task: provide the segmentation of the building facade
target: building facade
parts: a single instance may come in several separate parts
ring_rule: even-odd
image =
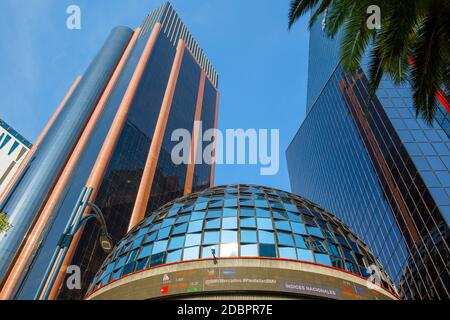
[[[127,234],[118,244],[104,262],[89,289],[87,299],[97,300],[158,299],[172,298],[183,299],[325,299],[353,300],[370,299],[398,299],[393,283],[365,244],[340,221],[311,202],[295,195],[280,190],[254,185],[228,185],[209,189],[182,197],[161,207]],[[368,279],[373,272],[377,277]]]
[[[211,186],[213,182],[213,165],[174,164],[170,158],[174,143],[170,136],[175,129],[187,129],[195,138],[194,121],[203,121],[203,129],[215,128],[217,124],[218,102],[218,77],[216,71],[171,5],[167,2],[146,17],[142,25],[135,30],[125,27],[115,28],[85,74],[76,81],[49,124],[20,178],[4,197],[0,207],[7,215],[14,227],[5,235],[0,235],[0,276],[2,280],[1,299],[33,299],[51,257],[72,211],[79,209],[77,200],[87,192],[89,201],[96,204],[104,214],[110,235],[116,242],[155,208],[186,193]],[[99,228],[93,223],[85,226],[75,237],[49,298],[80,299],[106,256],[98,244]],[[70,290],[65,286],[66,268],[70,265],[80,266],[82,289]]]
[[[344,74],[339,61],[339,36],[333,40],[327,39],[320,25],[316,24],[311,30],[307,116],[291,143],[286,152],[292,191],[308,198],[334,213],[353,229],[362,240],[373,250],[399,288],[402,297],[410,299],[448,299],[450,290],[449,270],[450,266],[449,239],[450,203],[450,111],[447,98],[441,94],[436,120],[430,125],[416,115],[413,105],[412,90],[408,82],[397,87],[386,75],[382,80],[374,98],[368,100],[367,59],[363,60],[360,69],[352,75]]]
[[[20,166],[25,159],[32,146],[32,144],[0,118],[0,194],[5,190],[17,171],[18,171]]]

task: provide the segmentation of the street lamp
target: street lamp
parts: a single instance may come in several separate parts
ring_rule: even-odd
[[[74,237],[81,227],[86,224],[89,220],[95,218],[100,225],[101,231],[99,238],[100,245],[104,252],[108,254],[112,251],[114,245],[112,239],[108,233],[105,219],[99,207],[93,203],[89,202],[89,199],[92,193],[93,189],[84,187],[74,208],[70,216],[69,220],[59,241],[42,280],[34,298],[36,300],[47,300],[68,251]],[[84,216],[83,214],[88,207],[94,212]]]

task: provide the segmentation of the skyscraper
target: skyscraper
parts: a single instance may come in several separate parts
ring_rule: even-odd
[[[23,162],[26,158],[31,147],[31,143],[0,118],[0,194],[6,189]]]
[[[397,86],[385,75],[375,96],[368,105],[367,58],[363,60],[358,71],[351,75],[344,74],[339,61],[339,35],[333,41],[327,38],[320,25],[316,24],[311,30],[307,109],[307,115],[286,152],[292,191],[308,198],[334,213],[352,228],[372,250],[386,268],[388,273],[399,287],[400,292],[405,299],[448,299],[450,295],[449,261],[450,177],[450,110],[447,97],[443,94],[438,95],[439,105],[436,119],[431,126],[414,112],[411,86],[407,83]]]
[[[208,59],[170,4],[166,3],[146,17],[142,25],[134,31],[127,27],[116,27],[85,74],[76,81],[49,124],[40,142],[35,145],[31,159],[14,184],[3,196],[0,208],[8,217],[13,227],[7,234],[0,236],[0,275],[2,279],[1,298],[29,299],[33,298],[71,212],[78,209],[78,198],[86,197],[100,207],[106,219],[108,230],[116,242],[130,229],[144,218],[148,212],[168,201],[184,194],[210,187],[213,183],[213,165],[184,164],[176,165],[171,161],[171,151],[176,142],[171,141],[171,134],[175,129],[186,128],[195,138],[194,121],[202,121],[204,130],[216,128],[218,108],[218,75]],[[81,298],[105,257],[98,244],[99,229],[93,222],[78,233],[69,249],[68,254],[51,294],[51,298]],[[78,265],[81,270],[82,290],[69,290],[64,286],[65,268],[69,265]]]

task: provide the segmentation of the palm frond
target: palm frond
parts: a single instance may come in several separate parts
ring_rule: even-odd
[[[317,9],[312,15],[309,22],[309,28],[313,28],[312,27],[315,23],[320,15],[321,14],[330,6],[333,0],[323,0],[322,2]]]
[[[422,115],[427,122],[431,123],[435,116],[437,105],[436,94],[447,78],[446,73],[449,63],[448,32],[448,27],[447,20],[450,13],[449,6],[443,7],[439,5],[436,1],[431,1],[429,13],[421,22],[417,31],[417,36],[416,41],[412,47],[412,55],[414,63],[412,70],[412,84],[414,92],[413,96],[417,114]]]
[[[297,20],[307,12],[314,8],[320,0],[291,0],[289,13],[288,20],[288,27],[290,30]]]

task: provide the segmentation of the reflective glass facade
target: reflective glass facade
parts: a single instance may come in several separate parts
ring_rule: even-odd
[[[286,153],[292,190],[297,193],[309,198],[341,218],[366,242],[380,260],[399,287],[400,292],[405,299],[447,299],[449,295],[450,280],[449,275],[449,242],[448,213],[450,201],[450,182],[448,156],[450,149],[450,142],[448,134],[449,114],[444,105],[440,105],[436,121],[430,126],[414,112],[411,88],[408,83],[396,87],[388,77],[384,77],[375,98],[368,103],[366,68],[366,58],[360,70],[351,75],[345,75],[338,64],[328,78]],[[321,51],[319,43],[339,42],[339,38],[334,40],[325,39],[312,31],[311,43],[317,42],[315,49]],[[333,53],[323,62],[325,66],[336,59]]]
[[[302,261],[337,268],[364,277],[368,277],[367,267],[371,265],[381,266],[366,245],[355,236],[343,223],[312,203],[295,195],[275,189],[250,185],[231,185],[217,187],[183,197],[167,204],[154,212],[122,239],[104,262],[89,291],[96,289],[128,274],[145,269],[183,261],[206,259],[238,257],[261,257]],[[395,290],[390,278],[382,271],[382,285],[391,290]]]
[[[148,156],[155,136],[157,124],[162,121],[160,115],[164,101],[168,96],[170,81],[174,82],[175,88],[163,137],[158,160],[157,171],[151,185],[152,193],[148,204],[149,208],[157,208],[183,194],[189,165],[174,166],[170,154],[172,146],[171,135],[175,129],[184,128],[192,132],[193,128],[201,74],[206,75],[205,92],[214,97],[213,101],[205,99],[205,111],[202,120],[213,126],[217,103],[217,87],[218,77],[214,69],[170,4],[166,3],[149,15],[134,36],[135,41],[102,111],[95,123],[89,138],[81,150],[77,161],[62,188],[48,222],[40,235],[37,243],[33,243],[34,252],[26,264],[27,268],[22,272],[20,281],[16,284],[11,298],[22,299],[32,299],[36,291],[82,189],[93,174],[99,174],[96,166],[100,156],[105,156],[104,147],[112,144],[112,149],[108,155],[108,163],[95,193],[95,199],[91,199],[101,210],[105,217],[108,231],[115,242],[119,241],[127,232],[136,202],[138,192],[142,188],[144,170],[149,165]],[[94,222],[90,222],[84,228],[77,246],[73,247],[73,254],[70,264],[80,266],[82,290],[69,290],[63,285],[58,295],[58,299],[81,299],[106,256],[99,245],[100,228]],[[141,76],[135,84],[137,88],[130,100],[129,110],[123,120],[123,124],[118,124],[117,115],[124,104],[126,93],[130,91],[137,68],[141,63],[145,47],[151,43],[151,34],[156,34],[155,41]],[[171,81],[170,76],[177,67],[176,63],[177,45],[180,40],[184,43],[179,75]],[[121,126],[116,143],[108,140],[113,127]],[[209,187],[210,178],[199,188]],[[194,176],[203,172],[194,167]],[[47,198],[53,194],[51,188],[46,194]],[[210,164],[206,170],[212,171]],[[209,110],[213,104],[215,110]]]

